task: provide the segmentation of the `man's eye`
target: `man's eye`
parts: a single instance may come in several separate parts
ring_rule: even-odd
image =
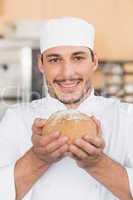
[[[84,57],[79,56],[75,56],[77,57],[74,57],[74,61],[75,60],[79,61],[84,59]]]
[[[61,59],[57,58],[54,58],[47,61],[50,63],[55,63],[60,62]]]

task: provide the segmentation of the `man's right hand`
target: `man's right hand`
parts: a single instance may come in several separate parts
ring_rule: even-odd
[[[67,142],[68,138],[65,136],[61,136],[60,133],[56,132],[52,134],[46,136],[42,136],[41,133],[42,133],[42,129],[45,125],[46,120],[45,119],[41,119],[37,118],[34,122],[32,128],[32,141],[33,145],[32,149],[34,153],[35,153],[37,157],[45,162],[49,165],[50,165],[53,163],[58,161],[64,157],[66,152],[67,152],[68,148],[68,146]]]
[[[15,176],[16,196],[16,200],[19,200],[23,198],[28,192],[40,177],[47,171],[51,164],[59,160],[65,156],[65,152],[68,150],[67,139],[62,136],[61,137],[59,133],[54,133],[48,136],[41,136],[43,126],[45,125],[45,120],[40,119],[36,119],[33,124],[32,129],[32,133],[33,131],[32,137],[33,147],[30,148],[21,158],[17,160],[15,167]]]

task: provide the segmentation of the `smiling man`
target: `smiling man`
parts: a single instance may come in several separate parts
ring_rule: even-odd
[[[41,62],[39,66],[42,73],[45,74],[47,83],[49,89],[49,93],[53,95],[52,96],[60,101],[68,107],[72,107],[78,105],[90,94],[91,90],[91,86],[90,77],[91,79],[93,73],[97,67],[96,63],[97,61],[92,52],[89,48],[85,47],[66,46],[63,46],[59,47],[51,48],[44,53],[40,58]],[[91,61],[94,60],[94,62]]]
[[[97,57],[93,49],[94,41],[94,29],[92,25],[82,19],[70,17],[47,20],[41,30],[40,45],[41,53],[38,58],[38,66],[44,78],[44,82],[47,87],[47,97],[34,101],[28,104],[16,105],[9,109],[6,113],[0,125],[0,199],[5,200],[66,200],[70,199],[83,200],[133,200],[133,152],[132,143],[133,137],[132,133],[133,127],[133,123],[132,114],[133,106],[129,104],[124,104],[115,99],[108,99],[99,96],[95,96],[93,87],[91,83],[92,76],[97,68]],[[60,135],[57,131],[49,136],[42,136],[42,129],[45,124],[45,120],[53,113],[60,110],[66,110],[71,108],[80,111],[89,115],[93,115],[98,128],[99,133],[97,137],[93,138],[89,138],[87,134],[80,139],[76,140],[69,146],[67,142],[68,138]]]

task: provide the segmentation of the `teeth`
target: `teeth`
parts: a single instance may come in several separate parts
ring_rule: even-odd
[[[70,82],[64,83],[60,83],[58,84],[64,87],[74,87],[75,86],[80,82],[78,81],[74,82]]]
[[[66,87],[73,87],[77,85],[77,84],[65,85],[64,84],[61,86]]]

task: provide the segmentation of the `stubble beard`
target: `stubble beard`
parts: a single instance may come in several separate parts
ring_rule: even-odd
[[[48,93],[49,93],[51,97],[55,98],[61,102],[62,103],[66,105],[79,104],[85,99],[87,98],[90,93],[90,92],[92,88],[92,86],[90,80],[86,81],[85,85],[82,91],[81,92],[81,93],[77,99],[74,99],[74,98],[70,100],[65,100],[65,93],[64,96],[63,94],[64,98],[63,97],[61,98],[56,94],[51,84],[47,82],[48,89]]]

